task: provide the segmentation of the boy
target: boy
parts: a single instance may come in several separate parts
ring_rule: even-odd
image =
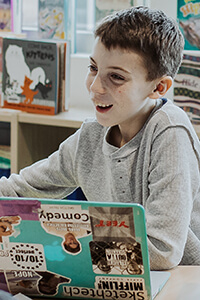
[[[12,174],[9,179],[4,178],[0,179],[0,190],[1,196],[35,197],[46,198],[63,198],[77,187],[81,187],[88,201],[136,202],[142,204],[146,211],[146,220],[151,269],[168,269],[180,264],[200,264],[200,197],[199,184],[200,144],[192,126],[184,112],[170,101],[162,98],[172,85],[172,80],[181,62],[184,43],[183,38],[176,24],[161,12],[143,7],[135,7],[115,14],[104,19],[98,26],[95,32],[95,43],[90,62],[86,83],[90,97],[95,106],[96,120],[87,120],[77,132],[61,144],[58,151],[54,153],[48,158],[22,170],[19,175]]]

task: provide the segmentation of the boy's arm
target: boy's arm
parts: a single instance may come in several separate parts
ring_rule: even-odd
[[[41,160],[30,166],[21,170],[19,174],[12,174],[9,179],[2,177],[0,180],[0,197],[20,197],[53,198],[64,198],[68,194],[72,192],[76,187],[76,182],[74,174],[74,166],[76,151],[76,143],[78,136],[78,130],[75,135],[71,136],[65,141],[60,145],[59,150],[55,152],[46,159]]]
[[[199,185],[199,159],[191,139],[184,127],[175,128],[173,127],[167,129],[156,138],[152,146],[151,159],[149,174],[149,196],[145,205],[147,224],[148,243],[150,258],[151,269],[168,269],[178,265],[181,261],[184,254],[184,250],[186,242],[190,244],[195,243],[195,249],[200,248],[200,242],[198,238],[195,240],[191,238],[194,234],[191,224],[191,215],[193,210],[194,204],[197,200]],[[200,263],[200,255],[191,252],[192,246],[190,250],[191,260]],[[196,221],[200,225],[200,215],[196,210]]]

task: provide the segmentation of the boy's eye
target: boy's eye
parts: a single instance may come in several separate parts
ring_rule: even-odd
[[[116,74],[111,74],[111,78],[116,81],[124,81],[124,77],[120,75]]]
[[[88,66],[88,67],[91,73],[92,72],[97,72],[98,71],[96,66],[95,66],[91,64]]]

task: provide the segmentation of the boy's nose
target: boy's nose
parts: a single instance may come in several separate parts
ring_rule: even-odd
[[[105,92],[105,88],[103,82],[103,81],[99,75],[97,74],[94,78],[90,86],[90,90],[94,93],[104,94],[103,93]]]

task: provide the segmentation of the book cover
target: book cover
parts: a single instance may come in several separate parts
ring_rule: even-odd
[[[0,288],[13,294],[22,293],[28,296],[79,299],[120,299],[151,300],[151,293],[148,253],[144,209],[139,205],[131,206],[127,204],[95,203],[84,201],[80,202],[67,200],[21,199],[0,199]]]
[[[200,49],[200,1],[196,0],[178,0],[177,3],[177,16],[179,23],[180,28],[184,36],[185,40],[185,50],[196,50]]]
[[[75,39],[76,35],[75,28],[75,0],[39,0],[38,5],[38,25],[39,37],[43,39],[65,39],[71,41],[71,52],[74,53],[76,44]]]
[[[12,31],[13,29],[13,0],[0,0],[0,31]]]
[[[96,22],[98,22],[103,18],[108,15],[114,12],[119,10],[128,8],[134,5],[134,0],[96,0],[95,3],[95,18]]]
[[[3,80],[2,84],[3,94],[3,107],[8,108],[17,109],[33,113],[46,114],[52,115],[57,113],[58,99],[58,84],[59,56],[57,46],[57,44],[53,42],[39,41],[35,41],[23,39],[4,38],[3,43]]]
[[[185,50],[182,63],[176,76],[174,80],[174,103],[183,109],[188,115],[190,119],[193,124],[200,124],[200,51],[193,51]]]
[[[39,33],[41,38],[46,38],[44,39],[53,38],[62,39],[66,38],[65,33],[65,24],[64,5],[64,0],[39,0],[38,4],[39,14],[38,12],[39,22]]]
[[[70,61],[71,45],[70,41],[66,41],[66,42],[61,43],[60,48],[60,88],[59,102],[60,104],[59,108],[59,112],[67,111],[69,109],[70,97]]]
[[[3,63],[2,58],[3,54],[2,56],[3,52],[3,39],[0,35],[0,106],[2,106],[2,97],[3,99],[2,94],[2,86],[3,70]]]

